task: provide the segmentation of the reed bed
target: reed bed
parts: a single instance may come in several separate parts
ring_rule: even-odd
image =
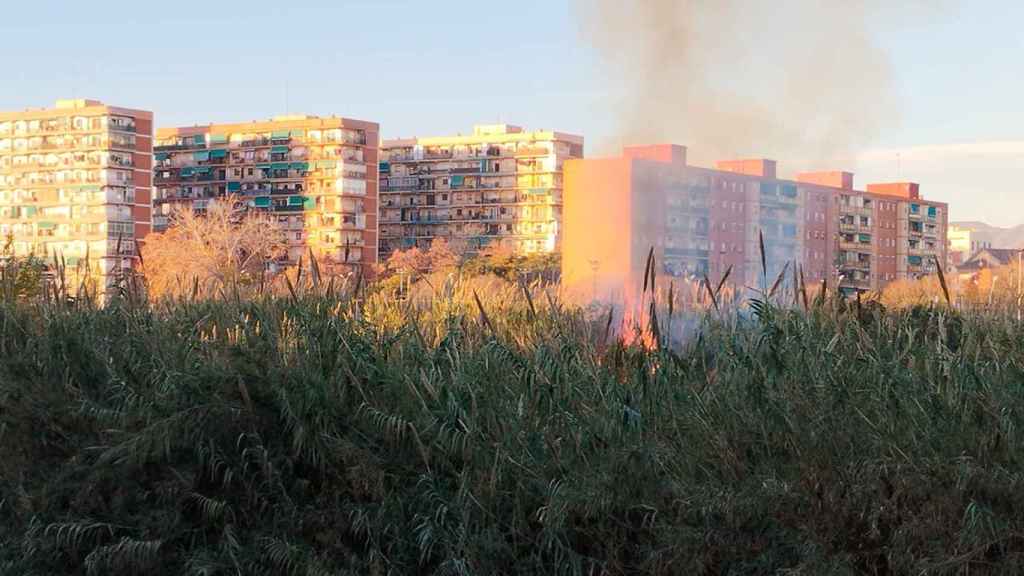
[[[338,283],[295,277],[284,294],[207,300],[189,297],[149,304],[128,289],[100,309],[89,300],[0,301],[0,574],[304,574],[1007,574],[1024,570],[1024,468],[1020,453],[1024,422],[1024,328],[1009,314],[953,312],[945,303],[895,312],[867,302],[837,300],[824,291],[809,296],[798,279],[789,292],[768,278],[742,309],[721,305],[722,283],[708,279],[689,302],[678,302],[659,286],[652,273],[640,314],[625,319],[608,307],[580,308],[563,301],[554,287],[446,278],[428,293],[398,300],[358,280]]]

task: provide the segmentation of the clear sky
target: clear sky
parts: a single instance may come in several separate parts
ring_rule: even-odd
[[[577,9],[587,0],[517,0],[513,2],[378,0],[199,1],[11,0],[5,3],[0,32],[7,54],[0,89],[0,110],[50,105],[60,97],[89,97],[124,106],[155,110],[158,126],[260,119],[283,113],[335,114],[381,122],[384,137],[445,134],[470,130],[473,123],[501,121],[585,135],[589,152],[616,141],[607,77],[594,51],[580,40]],[[1024,224],[1024,38],[1024,2],[1005,0],[950,1],[927,19],[894,23],[880,18],[873,30],[891,58],[901,113],[898,121],[877,140],[861,144],[857,167],[857,183],[900,177],[920,181],[924,195],[951,203],[953,219],[980,219],[996,225]]]

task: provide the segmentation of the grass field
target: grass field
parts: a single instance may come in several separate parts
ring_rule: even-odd
[[[448,286],[428,298],[398,302],[377,296],[320,290],[254,301],[177,302],[151,306],[121,300],[106,307],[0,303],[0,574],[225,574],[1009,574],[1024,571],[1024,328],[1007,315],[979,310],[961,315],[938,306],[895,312],[826,299],[793,308],[761,298],[742,312],[659,308],[656,331],[648,318],[624,339],[609,327],[602,309],[583,310],[509,284],[473,294],[467,287]],[[668,346],[672,323],[688,329]]]

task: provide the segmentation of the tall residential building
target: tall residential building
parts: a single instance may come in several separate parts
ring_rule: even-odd
[[[473,135],[389,140],[382,143],[381,182],[381,231],[380,250],[383,257],[395,250],[414,247],[427,248],[436,237],[458,242],[471,252],[499,243],[522,254],[555,252],[560,248],[562,213],[562,168],[564,161],[583,156],[583,137],[551,131],[525,131],[516,125],[475,125]]]
[[[288,263],[295,263],[312,248],[318,259],[349,268],[373,266],[377,260],[377,172],[379,128],[376,123],[337,117],[282,116],[268,121],[158,129],[155,153],[156,193],[154,199],[154,228],[158,231],[165,229],[174,210],[183,208],[203,211],[211,200],[231,195],[237,196],[252,209],[270,214],[285,231],[288,241]]]
[[[761,159],[718,162],[715,170],[692,166],[687,163],[685,147],[660,145],[625,148],[621,157],[569,161],[565,166],[565,202],[562,276],[564,285],[578,294],[603,298],[633,297],[640,288],[647,255],[652,246],[663,275],[720,278],[731,268],[731,281],[749,286],[762,285],[760,239],[763,235],[769,283],[788,263],[799,266],[808,285],[826,281],[848,292],[880,289],[893,280],[934,272],[934,257],[945,260],[946,204],[921,200],[916,183],[870,185],[867,191],[855,191],[851,172],[806,173],[793,180],[777,178],[775,161]]]
[[[54,108],[0,113],[0,234],[18,256],[32,254],[51,260],[55,255],[62,259],[70,276],[87,269],[100,281],[99,288],[107,287],[120,269],[133,267],[137,257],[136,241],[141,241],[150,231],[150,214],[153,116],[151,112],[110,106],[94,100],[58,100]]]

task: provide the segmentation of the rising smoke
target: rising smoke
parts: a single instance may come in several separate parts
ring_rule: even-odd
[[[597,144],[604,148],[643,142],[675,142],[688,145],[693,163],[705,164],[715,159],[749,156],[767,156],[782,160],[789,169],[850,160],[857,148],[870,142],[899,118],[888,56],[872,36],[868,18],[887,6],[880,0],[790,0],[783,2],[727,0],[575,0],[584,39],[597,49],[610,93],[619,141]]]

